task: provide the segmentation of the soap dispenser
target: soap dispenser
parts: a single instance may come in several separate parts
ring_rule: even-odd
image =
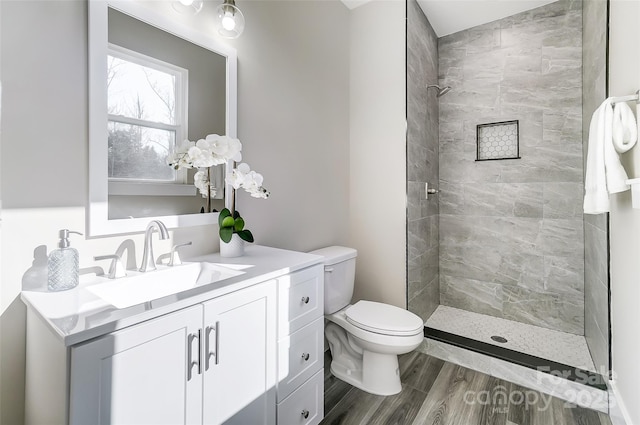
[[[59,291],[71,289],[77,286],[79,282],[79,255],[77,250],[70,247],[69,234],[72,233],[82,235],[82,233],[63,229],[59,231],[59,239],[58,248],[50,253],[48,260],[48,287],[49,291]]]

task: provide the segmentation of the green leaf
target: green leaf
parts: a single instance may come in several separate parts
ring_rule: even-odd
[[[223,220],[231,215],[230,211],[226,208],[224,208],[224,209],[220,211],[218,220],[220,228],[221,227],[222,227]]]
[[[224,228],[220,228],[219,235],[220,235],[220,239],[226,243],[228,243],[231,241],[233,233],[233,228],[229,227],[222,227]]]
[[[232,217],[228,216],[224,218],[221,223],[220,226],[221,229],[226,228],[230,228],[232,229],[234,227],[235,221]]]
[[[235,232],[239,232],[243,230],[245,225],[245,224],[244,220],[240,217],[239,217],[235,219],[235,221],[234,228]]]
[[[237,232],[238,236],[242,239],[247,242],[252,243],[254,242],[254,238],[252,234],[249,230],[244,230]]]
[[[240,218],[241,217],[239,211],[235,210],[237,211],[234,211],[233,215],[234,219]]]

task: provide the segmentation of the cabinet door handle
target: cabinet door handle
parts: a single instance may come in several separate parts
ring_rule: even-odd
[[[210,335],[212,331],[216,331],[214,326],[207,326],[205,329],[205,371],[209,370],[210,364],[210,357],[215,354],[210,351],[210,339],[211,335]]]
[[[189,334],[187,338],[187,380],[190,381],[193,375],[192,370],[194,366],[198,367],[197,371],[198,374],[202,374],[200,357],[201,349],[201,330],[200,328],[196,334]],[[194,338],[198,340],[198,355],[197,359],[198,360],[194,359],[193,346],[193,342]]]
[[[220,323],[221,322],[217,321],[215,327],[215,365],[219,365],[219,354],[220,346],[219,348],[220,340]]]
[[[310,412],[308,410],[304,409],[303,409],[301,413],[301,415],[305,418],[303,419],[307,419],[309,416]]]
[[[310,299],[307,295],[306,297],[302,297],[301,301],[303,302],[301,303],[308,304],[310,300]]]
[[[198,329],[197,337],[198,341],[198,359],[197,364],[198,370],[198,374],[202,374],[202,363],[201,359],[202,347],[202,330]]]
[[[206,340],[205,345],[205,370],[208,370],[210,366],[210,360],[211,356],[215,357],[214,363],[215,365],[219,364],[219,345],[220,323],[221,322],[217,321],[214,326],[207,326],[205,330],[205,336]],[[210,337],[212,331],[215,332],[214,351],[210,351]]]
[[[209,369],[210,365],[210,360],[211,356],[215,356],[215,365],[219,364],[219,341],[220,323],[218,320],[214,326],[207,326],[205,329],[205,371]],[[210,339],[212,330],[215,332],[214,352],[210,352]]]
[[[304,361],[308,361],[310,357],[310,354],[308,353],[304,353],[303,352],[302,357],[304,360]]]

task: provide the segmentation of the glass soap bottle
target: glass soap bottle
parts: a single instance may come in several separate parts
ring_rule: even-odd
[[[76,249],[70,247],[69,234],[72,233],[83,235],[79,232],[71,231],[67,229],[63,229],[59,231],[59,239],[58,248],[50,253],[48,260],[48,287],[49,291],[61,291],[71,289],[77,286],[79,282],[79,254]]]

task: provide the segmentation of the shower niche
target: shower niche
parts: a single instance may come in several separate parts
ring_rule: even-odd
[[[507,121],[494,123],[482,124],[477,125],[477,134],[476,138],[477,150],[477,161],[511,159],[519,159],[519,120]]]

